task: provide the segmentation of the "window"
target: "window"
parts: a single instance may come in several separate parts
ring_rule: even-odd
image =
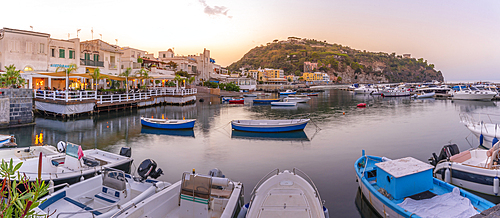
[[[51,57],[55,57],[55,48],[51,48]]]
[[[98,54],[94,54],[93,59],[94,61],[98,61],[99,59],[99,55]]]
[[[166,56],[166,54],[163,54],[163,58],[167,57]]]
[[[59,58],[65,58],[65,50],[63,49],[59,49]]]
[[[44,43],[40,43],[39,53],[44,54],[45,52],[45,47]]]
[[[69,50],[69,59],[75,59],[75,51],[71,50]]]
[[[135,51],[132,51],[132,53],[131,57],[135,57]]]
[[[85,53],[84,56],[85,61],[86,60],[90,60],[90,54],[89,53]]]

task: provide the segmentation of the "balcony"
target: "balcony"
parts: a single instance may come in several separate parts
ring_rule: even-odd
[[[89,60],[81,59],[80,61],[80,65],[87,66],[104,67],[104,62],[100,61]]]
[[[108,69],[117,69],[117,67],[115,63],[109,63],[109,65]]]

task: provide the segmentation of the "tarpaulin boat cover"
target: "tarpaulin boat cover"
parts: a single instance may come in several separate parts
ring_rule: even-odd
[[[474,208],[469,199],[461,196],[459,188],[455,187],[452,192],[441,195],[439,195],[429,199],[418,200],[414,200],[410,198],[406,198],[403,202],[397,205],[404,209],[421,217],[436,218],[447,218],[445,217],[455,218],[470,217],[479,214]]]

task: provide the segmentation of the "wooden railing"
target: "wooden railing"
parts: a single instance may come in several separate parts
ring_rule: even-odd
[[[34,90],[34,97],[38,99],[43,99],[56,100],[68,102],[76,101],[89,100],[97,100],[97,104],[109,103],[122,102],[142,100],[147,100],[154,96],[161,96],[168,95],[181,96],[197,94],[197,89],[191,88],[193,89],[159,88],[155,88],[146,91],[132,92],[120,94],[99,94],[95,91],[60,91],[38,90]]]

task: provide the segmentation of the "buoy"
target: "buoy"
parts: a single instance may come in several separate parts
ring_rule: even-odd
[[[80,181],[84,181],[85,179],[83,175],[80,177]]]
[[[493,187],[493,191],[496,197],[498,195],[498,191],[500,182],[498,177],[496,177],[494,178]]]
[[[343,112],[343,115],[345,115],[345,112]]]
[[[360,103],[356,106],[359,107],[366,107],[366,103]]]
[[[241,209],[237,217],[238,218],[244,218],[246,215],[249,207],[249,203],[245,204],[242,208],[241,206]]]
[[[451,183],[451,176],[450,169],[446,169],[445,172],[445,182],[447,183]]]
[[[484,138],[485,137],[481,134],[479,138],[479,144],[482,145],[483,145]]]

